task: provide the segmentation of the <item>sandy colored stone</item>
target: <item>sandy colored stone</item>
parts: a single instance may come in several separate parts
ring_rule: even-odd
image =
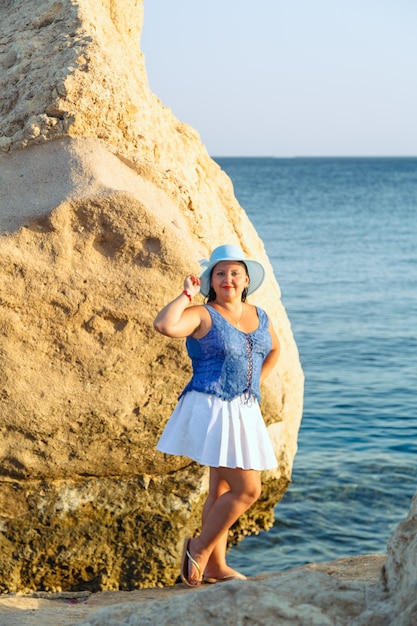
[[[388,556],[380,554],[361,555],[324,563],[314,563],[288,570],[251,578],[246,581],[238,580],[215,585],[207,585],[191,590],[180,584],[162,589],[146,589],[128,592],[31,594],[12,594],[0,598],[0,618],[2,626],[19,626],[23,623],[28,626],[125,626],[149,626],[182,624],[192,626],[203,623],[212,626],[227,624],[238,626],[248,623],[261,626],[394,626],[412,626],[416,625],[415,590],[412,581],[415,570],[415,552],[414,539],[407,531],[415,517],[415,498],[407,520],[399,524],[390,541]],[[389,587],[392,566],[397,577],[395,586]]]
[[[17,594],[0,597],[0,623],[4,626],[20,626],[23,613],[26,626],[67,626],[71,624],[106,626],[129,624],[207,624],[244,624],[248,619],[251,624],[282,624],[286,625],[335,624],[342,626],[359,614],[365,605],[366,595],[374,593],[379,583],[381,568],[385,560],[385,555],[365,555],[343,559],[328,563],[314,564],[270,575],[191,590],[180,584],[162,589],[146,589],[129,592],[108,592],[93,594],[72,594],[68,593],[23,595]],[[337,606],[331,606],[337,601]]]
[[[164,457],[154,446],[191,372],[183,341],[171,340],[156,334],[151,323],[161,306],[182,291],[183,276],[199,269],[198,262],[220,243],[236,243],[266,266],[267,278],[255,300],[268,311],[282,341],[280,363],[263,388],[262,409],[280,462],[277,471],[265,472],[262,498],[231,532],[231,542],[273,525],[273,509],[289,485],[302,411],[303,377],[297,350],[273,271],[257,232],[235,198],[231,180],[208,155],[195,130],[176,119],[149,89],[139,38],[143,19],[143,3],[138,0],[39,0],[35,3],[5,0],[1,3],[0,66],[0,365],[2,372],[0,387],[0,591],[121,590],[172,584],[176,581],[183,537],[196,532],[207,489],[207,471],[184,458]]]

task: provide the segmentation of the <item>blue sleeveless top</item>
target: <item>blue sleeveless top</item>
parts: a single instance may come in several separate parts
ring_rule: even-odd
[[[246,333],[236,328],[223,317],[217,310],[210,306],[204,305],[209,312],[212,320],[212,327],[206,335],[199,339],[187,336],[186,347],[192,362],[193,374],[192,378],[181,394],[180,398],[187,392],[192,390],[215,395],[224,400],[230,400],[240,395],[254,396],[260,401],[260,375],[263,361],[272,348],[272,341],[269,331],[269,320],[264,310],[256,307],[259,320],[259,327],[251,333]]]

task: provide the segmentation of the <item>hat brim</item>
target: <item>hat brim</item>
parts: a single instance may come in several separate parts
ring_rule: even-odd
[[[209,263],[204,269],[200,275],[200,291],[203,296],[207,297],[209,293],[210,289],[211,274],[213,269],[219,262],[224,261],[233,262],[231,261],[241,262],[245,264],[247,268],[249,276],[249,284],[247,290],[247,294],[249,295],[255,292],[262,284],[265,276],[265,271],[262,265],[258,261],[243,259],[232,259],[228,257],[216,259]]]

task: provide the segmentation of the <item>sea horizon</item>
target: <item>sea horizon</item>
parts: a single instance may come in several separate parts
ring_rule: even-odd
[[[209,155],[213,160],[222,159],[279,159],[283,160],[302,159],[338,159],[336,160],[349,159],[417,159],[417,153],[414,155],[305,155],[285,156],[263,155]]]

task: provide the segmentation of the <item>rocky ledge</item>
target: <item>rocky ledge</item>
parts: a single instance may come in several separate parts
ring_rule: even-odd
[[[189,589],[181,584],[163,588],[145,589],[125,592],[37,594],[25,595],[13,594],[0,598],[0,621],[2,626],[70,626],[134,626],[179,624],[196,626],[200,624],[221,625],[298,626],[414,626],[417,622],[417,493],[413,499],[408,517],[398,525],[388,544],[387,555],[375,554],[347,558],[327,563],[312,564],[272,574]]]
[[[137,590],[129,592],[75,593],[57,593],[11,594],[0,598],[0,623],[4,626],[19,626],[23,623],[28,626],[108,626],[170,624],[197,625],[202,623],[211,625],[242,624],[247,620],[253,625],[272,626],[302,625],[353,624],[352,619],[363,610],[365,598],[377,595],[381,581],[381,573],[387,555],[365,555],[319,564],[312,564],[277,573],[214,585],[205,585],[193,591],[180,584],[168,587]],[[371,624],[384,624],[389,622],[380,621]]]

